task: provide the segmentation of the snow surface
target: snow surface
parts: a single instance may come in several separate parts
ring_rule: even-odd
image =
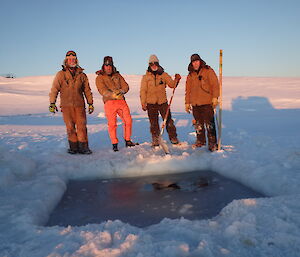
[[[149,123],[146,115],[139,106],[139,86],[141,75],[124,75],[131,89],[126,98],[133,114],[133,140],[140,142],[140,146],[126,150],[121,140],[119,153],[112,152],[103,111],[103,103],[94,85],[95,75],[89,75],[91,85],[95,100],[95,111],[88,119],[88,128],[90,144],[93,154],[88,156],[77,155],[73,156],[66,153],[67,144],[65,127],[60,113],[53,115],[48,113],[48,94],[54,76],[32,77],[9,79],[0,77],[0,249],[0,256],[16,257],[67,256],[266,256],[299,256],[300,248],[300,139],[299,135],[300,121],[300,78],[238,78],[224,77],[223,82],[224,87],[223,136],[224,151],[210,153],[192,149],[191,144],[195,140],[192,124],[192,116],[184,112],[184,77],[176,91],[172,109],[180,140],[184,143],[179,147],[171,147],[172,156],[164,156],[160,150],[152,152],[150,142]],[[61,198],[70,179],[89,179],[140,176],[198,170],[212,170],[222,175],[235,180],[270,197],[255,199],[245,199],[232,201],[214,219],[191,221],[183,218],[175,220],[165,219],[160,223],[143,229],[135,227],[118,220],[109,220],[100,224],[91,224],[79,227],[45,227],[49,215]],[[121,138],[122,130],[119,125],[119,134]]]

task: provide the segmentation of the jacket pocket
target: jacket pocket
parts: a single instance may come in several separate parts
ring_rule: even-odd
[[[208,94],[212,93],[210,91],[210,86],[207,80],[203,79],[202,78],[201,82],[200,86],[201,84],[201,89]]]

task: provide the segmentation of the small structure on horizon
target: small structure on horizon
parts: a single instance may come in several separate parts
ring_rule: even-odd
[[[9,78],[16,78],[16,76],[12,73],[9,73],[1,75],[2,77]]]

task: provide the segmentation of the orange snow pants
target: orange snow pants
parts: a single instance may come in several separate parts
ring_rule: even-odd
[[[109,100],[104,104],[105,113],[108,123],[108,130],[109,134],[112,144],[114,144],[118,143],[117,132],[117,115],[120,117],[123,123],[123,135],[125,140],[131,140],[132,126],[132,119],[130,114],[130,110],[125,100]]]

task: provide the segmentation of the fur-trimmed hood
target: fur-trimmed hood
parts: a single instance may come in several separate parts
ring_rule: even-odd
[[[98,75],[106,75],[105,71],[104,70],[104,66],[103,64],[101,70],[96,71],[95,73]],[[115,75],[113,74],[119,73],[119,70],[118,72],[115,66],[113,66],[112,73],[111,75]]]
[[[63,61],[63,62],[62,66],[65,67],[67,67],[67,56]],[[79,66],[79,62],[76,56],[76,67],[81,67]]]
[[[211,67],[208,65],[206,65],[206,62],[200,58],[200,66],[199,71],[204,68],[204,69],[208,69]],[[190,62],[188,66],[188,69],[189,73],[193,72],[195,71],[192,65],[192,62]]]
[[[76,68],[79,73],[83,73],[84,69],[78,65],[77,64]],[[69,68],[65,65],[62,65],[62,70],[65,71]]]
[[[159,65],[158,70],[156,71],[152,71],[151,67],[149,65],[147,71],[153,74],[162,75],[164,71],[164,68]]]

